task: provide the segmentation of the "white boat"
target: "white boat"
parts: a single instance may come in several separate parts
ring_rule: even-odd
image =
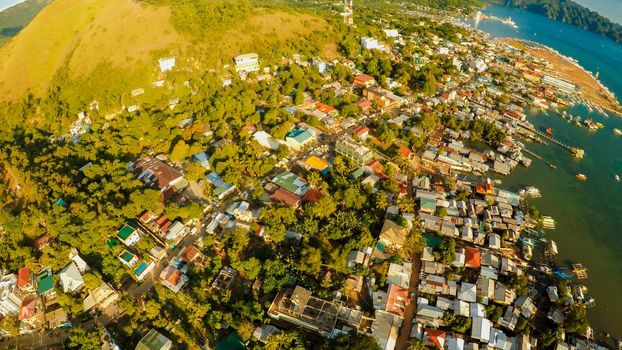
[[[619,128],[615,128],[613,129],[614,133],[614,134],[618,135],[622,135],[622,130],[618,129]]]
[[[556,255],[558,254],[558,250],[555,241],[551,240],[548,243],[548,249],[551,254]]]
[[[620,176],[616,174],[614,177],[616,181],[619,181],[617,182],[621,181]]]
[[[523,255],[526,261],[527,259],[528,261],[532,259],[532,249],[531,245],[527,244],[524,244],[522,250]]]

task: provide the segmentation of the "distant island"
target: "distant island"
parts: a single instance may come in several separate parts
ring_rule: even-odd
[[[561,21],[604,36],[618,43],[622,43],[622,25],[611,21],[598,13],[587,8],[571,0],[494,0],[488,2],[495,3],[501,3],[505,5],[522,9],[534,13],[545,16],[551,19]]]

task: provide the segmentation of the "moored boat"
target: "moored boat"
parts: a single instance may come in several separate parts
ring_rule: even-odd
[[[523,255],[526,261],[527,259],[528,261],[532,259],[532,249],[531,245],[527,244],[524,244],[522,250]]]
[[[618,135],[622,135],[622,130],[618,129],[619,128],[615,128],[613,129],[614,133],[614,134]]]

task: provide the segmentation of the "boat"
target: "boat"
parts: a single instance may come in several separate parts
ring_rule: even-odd
[[[523,255],[525,259],[526,260],[528,261],[532,259],[532,249],[531,245],[527,244],[524,244],[522,250]]]
[[[553,129],[551,128],[547,128],[546,130],[546,134],[549,136],[553,136]]]
[[[619,128],[615,128],[613,129],[614,133],[614,134],[618,135],[622,135],[622,130],[618,129]]]
[[[584,151],[585,150],[573,147],[571,149],[571,153],[577,158],[582,159],[584,156]]]
[[[596,302],[594,298],[588,295],[584,297],[584,305],[588,308],[592,308],[595,306]]]
[[[620,176],[616,174],[614,177],[616,181],[620,182],[621,181]]]
[[[550,254],[554,256],[558,254],[558,250],[555,241],[551,240],[548,243],[547,250]]]
[[[581,181],[585,181],[587,180],[587,176],[583,174],[579,173],[580,174],[576,174],[576,176],[575,176],[577,180]]]
[[[549,163],[550,168],[555,169],[557,169],[557,166],[555,164],[551,163],[550,165]]]

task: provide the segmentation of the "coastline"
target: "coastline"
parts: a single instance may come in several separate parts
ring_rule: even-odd
[[[552,65],[551,73],[582,87],[581,97],[585,100],[613,114],[622,116],[622,107],[614,94],[591,73],[574,60],[567,57],[555,50],[537,42],[537,48],[531,43],[525,40],[516,38],[500,38],[499,40],[517,49],[524,51],[537,58],[542,59]]]

